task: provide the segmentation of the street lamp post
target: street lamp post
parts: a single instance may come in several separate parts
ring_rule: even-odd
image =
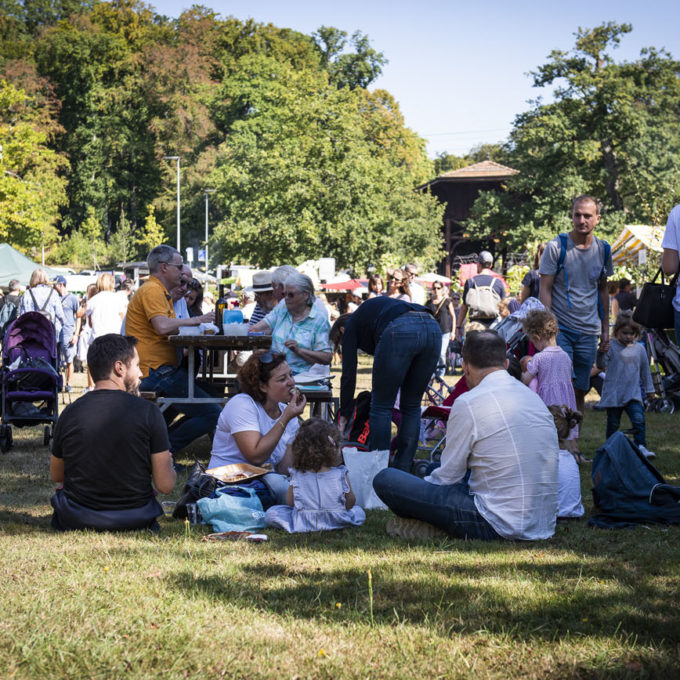
[[[181,253],[180,242],[180,156],[164,156],[163,158],[166,160],[175,160],[177,164],[177,206],[176,213],[177,235],[177,250]]]
[[[206,282],[207,287],[207,277],[209,273],[209,252],[208,248],[209,230],[209,194],[214,193],[215,190],[204,189],[205,197],[205,260]]]

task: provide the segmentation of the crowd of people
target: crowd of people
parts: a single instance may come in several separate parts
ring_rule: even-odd
[[[596,198],[584,194],[572,201],[572,230],[538,247],[533,265],[513,297],[503,277],[493,270],[493,255],[484,250],[460,292],[435,279],[429,297],[413,263],[387,271],[387,284],[376,274],[369,276],[366,300],[355,295],[334,306],[316,293],[311,279],[288,265],[253,275],[252,293],[242,296],[244,316],[252,332],[272,335],[271,350],[241,354],[238,375],[240,391],[221,408],[215,403],[179,404],[167,423],[153,403],[138,398],[140,389],[168,397],[187,397],[187,370],[169,337],[184,327],[214,322],[214,311],[203,307],[203,290],[177,250],[165,244],[148,253],[149,279],[135,292],[127,285],[115,292],[113,277],[104,273],[82,302],[68,292],[63,276],[51,286],[43,270],[36,270],[27,292],[19,299],[16,285],[9,285],[19,312],[38,310],[49,313],[57,330],[69,389],[72,366],[84,336],[92,390],[63,411],[55,429],[51,462],[52,478],[64,486],[53,498],[55,528],[154,528],[160,511],[152,488],[166,494],[175,484],[174,458],[188,444],[206,433],[212,438],[210,467],[240,463],[271,468],[263,479],[273,499],[266,521],[292,532],[360,525],[366,516],[356,503],[339,450],[354,408],[359,352],[373,355],[369,449],[390,449],[393,408],[401,412],[393,460],[374,480],[375,491],[396,516],[388,524],[389,533],[407,537],[445,534],[462,538],[535,540],[551,537],[568,495],[582,511],[576,464],[589,462],[579,446],[579,433],[592,376],[605,370],[600,407],[607,410],[606,438],[618,429],[624,410],[631,420],[635,442],[648,457],[643,402],[654,391],[644,348],[637,341],[642,331],[630,315],[637,301],[626,279],[611,291],[607,281],[613,274],[610,245],[593,235],[601,216]],[[420,431],[421,401],[428,382],[457,367],[451,351],[461,357],[462,373],[448,420],[445,449],[423,479],[411,474]],[[299,425],[307,403],[295,388],[295,376],[330,364],[335,352],[341,355],[342,369],[337,423],[311,419]],[[505,340],[493,329],[507,314],[517,314],[526,335],[528,351],[515,368],[509,360]],[[664,242],[663,269],[670,274],[679,269],[680,211],[673,210]],[[211,396],[196,386],[196,397]],[[680,295],[675,302],[680,327]]]

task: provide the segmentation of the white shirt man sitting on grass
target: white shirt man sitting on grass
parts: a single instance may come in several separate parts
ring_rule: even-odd
[[[553,419],[540,397],[508,373],[505,342],[494,331],[470,332],[462,349],[462,366],[470,391],[459,396],[452,406],[447,426],[446,444],[441,459],[441,465],[423,480],[393,467],[383,470],[374,478],[374,488],[377,494],[398,517],[388,521],[387,533],[408,538],[425,538],[450,535],[457,538],[534,540],[550,538],[554,533],[558,504],[558,441]]]
[[[95,339],[87,352],[88,367],[95,382],[94,390],[82,396],[63,411],[55,427],[50,467],[52,480],[63,485],[50,500],[54,509],[52,527],[61,531],[79,529],[110,530],[158,529],[157,517],[164,513],[156,498],[152,484],[162,493],[171,493],[176,481],[165,422],[156,405],[139,397],[140,369],[135,337],[107,334]]]

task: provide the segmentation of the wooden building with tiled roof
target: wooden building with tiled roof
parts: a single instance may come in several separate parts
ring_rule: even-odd
[[[461,258],[484,249],[495,251],[494,245],[464,238],[465,222],[469,217],[471,208],[481,191],[500,190],[503,183],[513,176],[519,174],[519,171],[492,161],[487,160],[469,166],[449,171],[418,187],[419,190],[429,191],[446,205],[443,220],[443,234],[444,248],[447,254],[446,260],[440,264],[441,273],[449,277],[457,262]]]

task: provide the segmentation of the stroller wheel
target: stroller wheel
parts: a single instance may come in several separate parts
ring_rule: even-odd
[[[657,413],[670,414],[674,413],[675,409],[675,406],[672,400],[660,398],[654,401],[654,409]]]
[[[2,425],[0,428],[0,450],[4,453],[8,452],[11,449],[13,442],[11,427],[8,425]]]
[[[45,426],[44,431],[43,445],[48,446],[51,438],[51,431],[50,426]]]

